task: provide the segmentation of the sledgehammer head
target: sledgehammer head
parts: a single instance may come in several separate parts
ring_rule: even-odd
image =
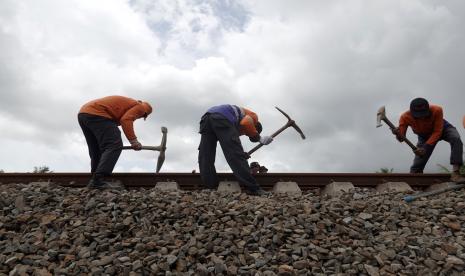
[[[381,127],[382,125],[381,121],[386,118],[385,113],[385,106],[380,107],[377,113],[377,123],[376,127]]]
[[[167,139],[167,129],[166,127],[162,127],[161,129],[162,133],[162,140],[160,146],[160,151],[159,156],[157,162],[156,173],[160,173],[159,172],[165,160],[165,155]]]

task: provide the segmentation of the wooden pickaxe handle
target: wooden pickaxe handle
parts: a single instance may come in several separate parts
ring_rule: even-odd
[[[403,136],[403,139],[410,148],[414,151],[416,151],[418,149],[407,137]],[[389,126],[391,130],[397,130],[396,126],[393,125],[388,118],[384,117],[380,119],[382,120]]]
[[[140,149],[146,150],[159,151],[161,150],[161,146],[142,146],[142,148]],[[125,150],[130,149],[134,149],[130,146],[123,146],[122,149]]]
[[[273,138],[280,134],[280,133],[286,129],[290,126],[291,126],[291,121],[288,122],[288,123],[272,134],[271,137]],[[261,143],[259,144],[250,150],[247,154],[250,155],[257,150],[263,146],[265,144],[261,144]]]
[[[277,107],[274,107],[279,111],[287,118],[288,118],[288,122],[282,127],[272,134],[271,135],[272,138],[274,138],[287,128],[291,126],[296,129],[297,133],[298,131],[302,138],[303,139],[305,139],[305,136],[302,131],[297,125],[294,120],[291,119],[288,114],[287,115],[284,111]],[[260,143],[249,151],[247,154],[250,157],[251,154],[263,146],[264,145]]]
[[[167,133],[168,131],[166,127],[162,127],[161,129],[162,133],[162,140],[160,146],[142,146],[141,150],[146,150],[159,151],[160,153],[158,157],[156,169],[157,174],[160,170],[165,160],[165,155],[167,139]],[[130,149],[134,149],[130,146],[123,146],[122,149],[125,150]]]

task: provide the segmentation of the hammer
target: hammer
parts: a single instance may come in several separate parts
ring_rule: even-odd
[[[381,121],[383,121],[389,126],[392,131],[396,131],[397,129],[387,117],[386,118],[385,106],[383,106],[378,110],[377,115],[377,123],[376,127],[380,127],[382,126]],[[418,149],[407,137],[402,137],[403,139],[414,152]]]
[[[283,114],[288,120],[288,122],[282,127],[270,136],[273,138],[275,137],[287,128],[289,127],[293,127],[301,136],[303,140],[304,139],[306,138],[302,131],[297,125],[294,120],[291,119],[289,115],[284,112],[284,111],[277,107],[274,107]],[[263,146],[264,145],[260,143],[260,144],[251,149],[247,154],[250,156],[251,154]]]
[[[156,169],[156,173],[160,173],[159,172],[165,160],[165,155],[167,139],[167,128],[165,127],[161,127],[162,135],[162,140],[160,145],[158,146],[142,146],[142,149],[145,150],[159,151],[160,152],[158,157]],[[123,146],[122,150],[130,149],[134,149],[130,146]]]

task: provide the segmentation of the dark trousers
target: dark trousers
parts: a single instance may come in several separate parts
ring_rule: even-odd
[[[107,176],[111,174],[121,153],[123,144],[121,137],[121,133],[116,122],[104,117],[84,113],[80,113],[78,116],[78,122],[84,134],[88,147],[91,163],[91,172],[96,175]]]
[[[200,129],[201,139],[199,147],[199,154],[198,159],[200,172],[203,184],[208,188],[213,189],[217,187],[219,183],[214,163],[215,161],[217,142],[219,141],[225,157],[234,175],[240,183],[247,187],[247,189],[253,192],[259,189],[258,184],[251,174],[248,162],[239,138],[239,133],[237,128],[228,120],[220,114],[214,113],[207,113],[202,118],[200,122]]]
[[[455,127],[449,126],[443,130],[440,140],[444,140],[448,142],[451,147],[450,164],[455,165],[463,165],[463,144],[459,134]],[[422,173],[433,151],[435,146],[429,147],[424,156],[415,156],[413,163],[410,169],[410,173]],[[417,147],[422,147],[427,140],[428,139],[418,136],[418,140]]]

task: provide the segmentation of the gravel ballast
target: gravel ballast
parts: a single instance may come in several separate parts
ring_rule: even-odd
[[[402,194],[386,194],[377,196],[370,191],[357,189],[355,193],[345,194],[338,198],[321,197],[317,194],[307,192],[300,196],[271,195],[255,197],[244,194],[223,194],[207,191],[188,192],[184,191],[173,192],[154,190],[89,190],[85,188],[67,188],[50,184],[37,183],[32,185],[14,184],[0,185],[0,275],[67,275],[80,274],[109,275],[366,275],[465,275],[465,239],[463,229],[465,218],[465,190],[447,193],[408,204],[402,201]]]

